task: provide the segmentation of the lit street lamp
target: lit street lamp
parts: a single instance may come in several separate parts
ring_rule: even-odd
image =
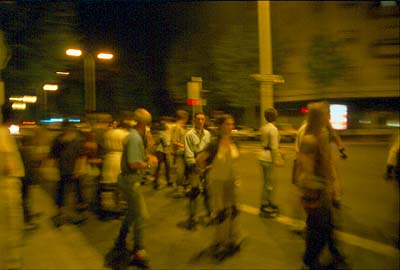
[[[43,84],[44,101],[43,99],[44,107],[44,117],[47,117],[47,109],[48,111],[47,104],[47,92],[49,91],[54,92],[58,90],[58,85],[56,84],[45,84],[44,86]]]
[[[84,61],[84,76],[85,98],[85,112],[92,112],[96,111],[96,95],[95,72],[95,60],[94,55],[88,52],[82,53],[81,49],[67,49],[66,52],[67,55],[73,57],[80,57],[83,53]],[[115,56],[111,53],[101,52],[97,54],[97,58],[103,60],[110,60]]]

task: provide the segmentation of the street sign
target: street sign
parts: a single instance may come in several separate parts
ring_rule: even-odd
[[[201,82],[198,82],[190,81],[188,82],[187,83],[187,99],[198,99],[200,98]]]

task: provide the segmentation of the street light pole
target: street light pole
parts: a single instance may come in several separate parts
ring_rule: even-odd
[[[44,114],[44,118],[47,118],[48,113],[48,99],[47,92],[50,91],[57,91],[58,89],[58,85],[56,84],[45,84],[43,87],[43,96]]]
[[[85,111],[88,112],[95,112],[96,110],[96,93],[95,72],[95,60],[92,54],[90,53],[86,53],[84,57],[84,77],[85,99]]]
[[[282,77],[278,75],[273,75],[272,64],[271,26],[270,23],[270,1],[257,1],[258,18],[259,48],[260,74],[253,74],[252,77],[260,82],[260,126],[266,123],[264,116],[264,110],[270,107],[274,107],[273,84],[276,83],[282,83],[284,82]]]
[[[66,55],[74,57],[80,57],[83,53],[84,68],[84,74],[85,108],[85,112],[96,112],[96,91],[95,58],[93,54],[90,52],[81,53],[83,52],[79,49],[66,49]],[[97,54],[97,58],[104,60],[109,60],[113,59],[114,55],[110,53],[102,52]]]

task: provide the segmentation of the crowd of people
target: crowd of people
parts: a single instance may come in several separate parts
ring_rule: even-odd
[[[37,183],[43,175],[44,164],[56,166],[59,176],[56,182],[55,202],[58,212],[51,218],[56,228],[67,223],[79,224],[86,220],[85,210],[93,210],[100,215],[122,217],[121,226],[113,247],[106,257],[107,264],[111,267],[125,263],[130,263],[142,268],[147,268],[149,263],[143,238],[143,225],[148,215],[141,188],[150,171],[154,173],[153,188],[158,191],[162,186],[161,171],[165,176],[166,186],[174,190],[173,197],[187,199],[187,220],[183,227],[188,230],[194,230],[202,218],[203,223],[215,227],[215,235],[209,249],[211,256],[221,261],[239,251],[244,237],[239,222],[238,190],[240,183],[238,164],[240,157],[240,147],[232,135],[235,124],[234,118],[228,114],[222,114],[216,120],[217,130],[212,133],[205,128],[206,116],[202,111],[195,114],[192,128],[186,129],[190,114],[183,110],[177,110],[175,123],[169,120],[162,121],[157,137],[151,133],[149,127],[152,121],[151,113],[142,107],[136,110],[131,118],[112,122],[98,129],[88,128],[77,129],[72,122],[65,121],[60,132],[46,148],[45,137],[38,128],[34,136],[25,136],[18,145],[6,128],[7,122],[12,118],[11,111],[3,105],[3,123],[0,130],[0,151],[2,156],[0,166],[0,191],[4,199],[0,205],[0,212],[9,217],[5,229],[0,232],[11,232],[0,239],[6,239],[7,257],[1,260],[0,268],[19,268],[21,261],[20,245],[23,228],[35,229],[34,217],[38,214],[31,211],[29,186]],[[299,130],[295,144],[296,156],[293,168],[293,182],[298,188],[300,195],[299,202],[303,207],[306,218],[305,238],[304,269],[321,269],[318,257],[326,244],[332,255],[332,268],[346,269],[348,265],[344,256],[337,247],[334,235],[334,209],[340,208],[341,187],[330,142],[335,143],[343,158],[346,157],[342,141],[329,124],[329,105],[324,102],[309,103],[307,120]],[[261,151],[258,159],[263,182],[260,198],[260,217],[273,218],[279,214],[279,208],[274,199],[273,193],[276,183],[274,176],[275,167],[284,166],[284,161],[279,149],[279,132],[275,125],[279,112],[269,107],[264,113],[266,124],[261,127]],[[76,194],[75,215],[70,216],[66,210],[66,192],[70,185]],[[82,182],[91,176],[97,185],[93,196],[86,198],[82,191]],[[386,177],[398,176],[399,165],[389,158]],[[200,217],[197,205],[200,197],[204,203],[206,216]],[[126,239],[132,227],[133,245],[132,250],[126,246]],[[390,155],[399,155],[398,142]]]

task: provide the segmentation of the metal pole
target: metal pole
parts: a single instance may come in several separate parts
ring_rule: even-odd
[[[260,75],[269,74],[273,74],[272,67],[272,57],[271,38],[270,15],[270,1],[257,1],[258,13],[259,40]],[[262,125],[266,123],[264,116],[264,110],[270,107],[273,107],[274,102],[273,99],[273,89],[272,82],[264,81],[260,81],[260,124]]]
[[[84,75],[85,97],[85,111],[88,112],[95,112],[96,110],[96,95],[95,74],[95,60],[92,54],[90,53],[86,53],[84,59]]]
[[[48,105],[47,104],[47,91],[45,90],[43,90],[43,96],[44,112],[44,118],[47,118]]]

